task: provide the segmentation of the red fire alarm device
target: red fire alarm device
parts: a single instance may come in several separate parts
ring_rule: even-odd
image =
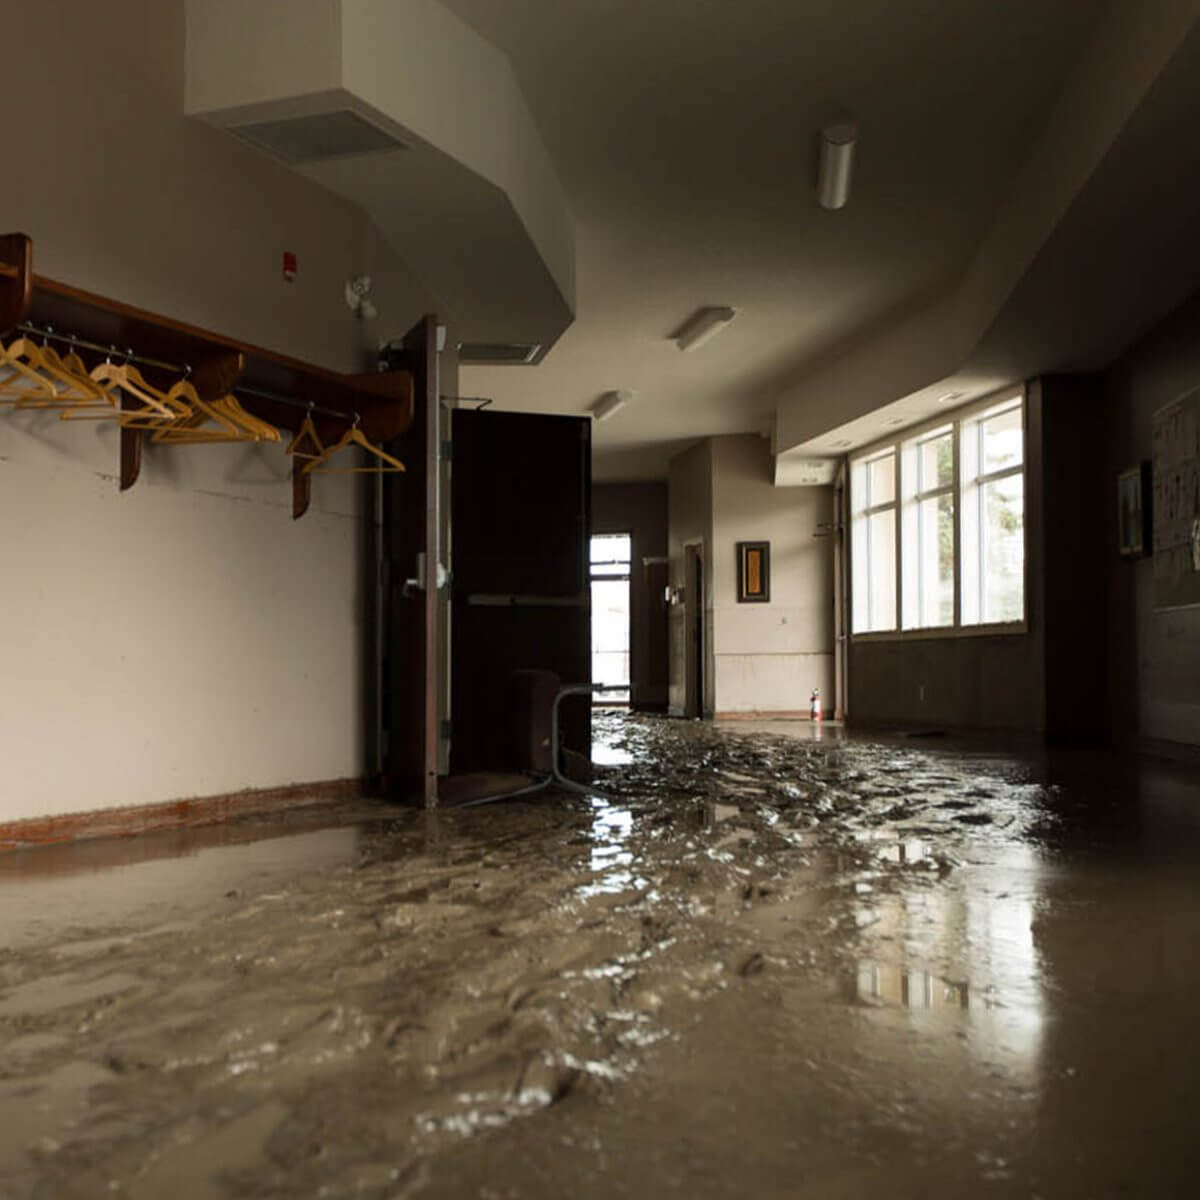
[[[284,281],[290,283],[294,281],[296,277],[298,268],[296,254],[286,250],[283,254],[283,277]]]

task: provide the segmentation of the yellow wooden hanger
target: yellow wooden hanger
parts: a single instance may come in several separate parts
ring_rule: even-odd
[[[236,396],[231,393],[214,401],[214,406],[236,424],[245,429],[254,436],[256,440],[268,441],[277,443],[282,440],[281,434],[276,427],[246,411]]]
[[[176,383],[167,394],[169,400],[185,402],[190,412],[169,424],[162,425],[153,433],[153,442],[172,444],[197,444],[257,440],[255,436],[216,407],[202,400],[194,386],[185,379]],[[209,422],[217,425],[216,429],[199,427]]]
[[[320,438],[312,419],[313,404],[311,404],[296,434],[285,449],[285,453],[298,458],[317,461],[325,457],[327,450]]]
[[[120,397],[115,389],[107,387],[88,371],[86,365],[73,348],[62,359],[63,366],[74,375],[80,376],[92,380],[104,401],[93,402],[85,401],[64,410],[60,415],[60,420],[73,420],[118,419],[122,413]]]
[[[116,365],[107,360],[91,371],[91,378],[102,386],[107,385],[118,389],[141,404],[140,408],[120,409],[117,417],[123,427],[139,429],[159,429],[165,424],[191,415],[191,408],[183,401],[169,398],[167,394],[149,384],[135,367],[128,364]],[[64,414],[64,419],[73,419],[70,414]]]
[[[0,404],[16,405],[19,401],[32,395],[47,397],[52,397],[56,394],[53,385],[27,359],[29,343],[22,337],[7,347],[0,341]],[[22,351],[19,355],[18,348]]]
[[[55,350],[45,345],[38,347],[27,338],[22,338],[9,349],[9,356],[22,358],[51,384],[52,395],[33,396],[18,398],[16,408],[46,408],[82,406],[112,403],[106,393],[87,374],[77,375],[68,369]]]
[[[369,441],[359,429],[360,416],[356,413],[354,423],[338,442],[328,448],[323,458],[304,464],[302,471],[314,473],[369,473],[373,474],[406,471],[404,464]],[[374,467],[350,467],[332,468],[321,465],[342,450],[355,444],[381,460],[383,465]]]

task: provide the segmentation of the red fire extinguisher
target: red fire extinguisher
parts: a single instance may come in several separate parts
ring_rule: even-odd
[[[811,695],[810,702],[810,719],[814,721],[819,721],[823,720],[822,705],[819,689],[814,688]]]

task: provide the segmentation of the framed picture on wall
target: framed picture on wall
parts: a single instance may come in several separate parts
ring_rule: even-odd
[[[766,541],[737,542],[738,572],[738,602],[770,602],[770,544]]]
[[[1151,471],[1149,462],[1144,462],[1123,472],[1118,477],[1118,547],[1120,555],[1125,558],[1139,558],[1149,555],[1152,549],[1151,500]]]

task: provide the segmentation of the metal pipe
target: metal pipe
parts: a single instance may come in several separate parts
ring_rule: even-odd
[[[131,349],[123,350],[114,345],[103,345],[72,335],[56,332],[52,326],[41,328],[27,323],[16,326],[16,331],[35,337],[57,341],[110,356],[119,356],[126,362],[132,362],[139,365],[181,374],[190,372],[191,368],[186,365],[171,364],[137,355]]]
[[[189,375],[192,369],[189,365],[168,363],[137,354],[131,349],[122,349],[115,345],[104,345],[74,335],[58,332],[51,326],[40,328],[28,322],[15,326],[15,331],[37,338],[47,339],[64,343],[76,348],[121,358],[123,362],[183,375]],[[236,386],[235,392],[340,420],[355,421],[358,414],[333,409],[247,386]]]

